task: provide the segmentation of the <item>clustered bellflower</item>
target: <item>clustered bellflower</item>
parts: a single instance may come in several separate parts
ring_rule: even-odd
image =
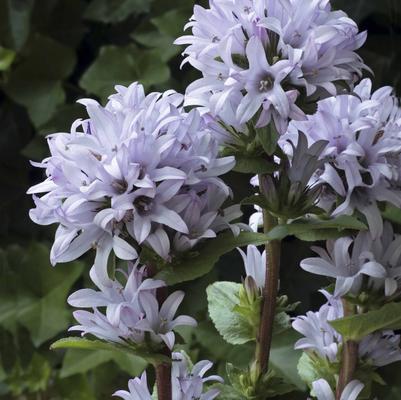
[[[304,336],[296,342],[295,349],[301,349],[305,351],[311,351],[332,363],[339,360],[341,356],[340,348],[342,343],[342,338],[328,322],[344,317],[344,314],[341,300],[336,299],[331,296],[327,292],[323,292],[329,301],[316,312],[309,312],[304,316],[296,317],[292,324],[293,328]],[[359,360],[375,367],[381,367],[401,360],[400,335],[396,335],[393,331],[384,331],[371,334],[362,339],[358,347],[359,355]]]
[[[209,112],[227,124],[239,128],[256,116],[257,127],[263,127],[273,121],[278,131],[284,134],[289,119],[302,120],[305,116],[296,103],[300,94],[319,97],[337,93],[337,83],[345,83],[351,86],[361,74],[364,64],[355,52],[366,41],[366,32],[359,33],[357,25],[343,11],[332,11],[329,0],[234,0],[211,0],[207,9],[196,4],[191,20],[185,27],[192,29],[192,34],[181,37],[174,43],[186,45],[184,62],[188,62],[202,73],[202,78],[192,83],[187,89],[186,104],[203,107],[204,112]]]
[[[176,351],[172,355],[172,369],[171,373],[172,393],[172,399],[177,400],[191,400],[195,399],[204,400],[212,400],[218,396],[220,392],[216,387],[205,391],[204,383],[212,381],[222,383],[223,379],[219,376],[215,375],[204,377],[205,373],[214,365],[209,361],[205,360],[197,363],[190,368],[189,361],[185,355]],[[128,384],[129,391],[120,390],[113,394],[125,400],[152,400],[153,398],[149,391],[147,380],[146,371],[141,376],[130,380]]]
[[[367,78],[355,87],[353,94],[340,95],[319,101],[317,112],[308,116],[306,121],[291,121],[288,131],[280,140],[282,148],[289,154],[292,150],[286,141],[296,143],[300,131],[305,134],[310,144],[323,140],[329,142],[322,154],[324,161],[323,167],[318,169],[312,178],[313,182],[324,183],[318,205],[334,216],[341,215],[349,215],[357,211],[366,217],[370,230],[375,238],[382,234],[383,224],[379,207],[380,202],[390,203],[397,207],[401,207],[401,113],[398,100],[394,95],[392,87],[384,87],[372,93],[372,82]]]
[[[68,299],[68,303],[75,307],[92,309],[92,311],[80,310],[74,312],[73,314],[79,325],[71,327],[70,331],[81,331],[83,335],[90,334],[100,339],[110,342],[130,346],[144,345],[148,334],[153,343],[157,345],[164,342],[169,349],[173,348],[175,341],[174,327],[183,325],[196,326],[196,321],[191,317],[182,315],[175,317],[176,312],[185,295],[182,291],[172,292],[160,306],[156,297],[156,289],[166,285],[162,280],[146,279],[146,267],[140,267],[136,265],[130,265],[127,272],[119,269],[117,273],[121,274],[125,282],[123,285],[119,280],[97,276],[97,268],[92,267],[90,274],[92,280],[100,290],[82,289],[72,294]],[[106,310],[103,313],[99,308]]]
[[[394,233],[391,223],[385,222],[382,236],[374,239],[369,231],[362,231],[355,237],[346,237],[327,241],[327,250],[317,247],[311,248],[320,256],[304,259],[301,263],[301,267],[306,271],[336,279],[334,295],[338,297],[348,294],[357,295],[362,291],[373,293],[388,297],[396,295],[400,293],[401,267],[401,235]]]
[[[95,265],[105,271],[109,254],[113,250],[118,259],[133,260],[137,258],[140,244],[149,247],[168,261],[173,253],[190,249],[200,240],[217,236],[216,232],[231,227],[236,232],[240,231],[237,226],[231,226],[229,222],[241,215],[239,207],[234,206],[224,209],[223,204],[230,195],[230,190],[219,177],[234,167],[234,157],[218,157],[219,144],[213,137],[207,123],[195,109],[187,113],[182,109],[183,96],[173,91],[145,95],[143,87],[136,82],[128,87],[118,86],[105,107],[92,100],[80,100],[86,107],[89,119],[75,121],[69,133],[57,133],[49,136],[48,140],[51,156],[34,165],[45,170],[47,177],[43,182],[29,189],[28,193],[33,194],[36,207],[29,212],[32,220],[39,224],[59,224],[51,253],[51,263],[66,262],[76,259],[91,248],[96,248]]]

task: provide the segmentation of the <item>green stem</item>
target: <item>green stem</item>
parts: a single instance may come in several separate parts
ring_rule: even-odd
[[[358,359],[358,343],[354,341],[346,341],[343,345],[342,354],[341,365],[338,383],[337,384],[336,396],[336,400],[340,400],[342,394],[344,389],[348,383],[352,380],[357,367]],[[344,316],[350,316],[355,314],[355,307],[344,300],[343,299],[344,311]]]
[[[272,343],[273,331],[279,282],[280,256],[280,241],[270,241],[266,243],[266,271],[265,284],[262,293],[262,304],[259,334],[257,338],[257,342],[255,354],[255,358],[261,373],[263,374],[267,372],[268,368],[271,344]],[[266,233],[276,226],[278,222],[276,218],[271,215],[267,210],[263,210],[264,226],[264,232]]]

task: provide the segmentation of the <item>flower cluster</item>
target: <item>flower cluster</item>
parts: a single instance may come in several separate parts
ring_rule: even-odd
[[[367,78],[355,87],[354,93],[325,99],[318,102],[318,109],[316,113],[307,117],[307,121],[292,121],[287,132],[280,140],[283,150],[290,154],[292,150],[286,141],[296,143],[300,131],[305,134],[310,144],[323,140],[328,142],[322,156],[325,161],[323,167],[318,169],[312,180],[325,184],[318,205],[333,215],[351,215],[355,210],[365,215],[374,238],[381,234],[383,225],[378,202],[387,202],[401,208],[401,113],[397,99],[392,93],[392,88],[384,87],[371,94],[372,82]]]
[[[90,308],[94,311],[79,310],[74,312],[74,317],[80,324],[69,329],[73,331],[81,331],[82,335],[89,334],[103,340],[124,345],[133,346],[144,344],[147,334],[155,345],[164,342],[169,349],[173,348],[175,341],[175,336],[173,329],[177,326],[187,325],[196,326],[196,321],[191,317],[182,315],[174,318],[177,310],[184,297],[184,292],[176,291],[169,296],[160,307],[156,297],[156,289],[166,285],[162,280],[146,279],[146,268],[135,265],[130,265],[127,272],[120,270],[116,271],[124,276],[125,284],[121,284],[117,279],[113,280],[107,277],[98,276],[96,267],[92,267],[90,274],[92,281],[101,290],[82,289],[72,294],[67,300],[70,305],[80,308]],[[99,311],[99,307],[105,309],[105,313]]]
[[[32,220],[41,225],[59,223],[51,253],[52,263],[72,261],[91,248],[97,248],[95,263],[105,269],[111,249],[119,259],[134,260],[137,256],[138,245],[145,244],[165,259],[169,259],[172,251],[183,251],[193,247],[200,239],[214,237],[218,231],[230,227],[229,222],[241,215],[238,207],[222,208],[224,202],[230,194],[230,190],[219,177],[234,166],[234,157],[218,158],[219,146],[197,110],[186,113],[181,106],[184,97],[173,91],[145,95],[142,85],[134,83],[128,87],[116,86],[117,93],[111,96],[107,105],[103,107],[93,100],[80,100],[86,107],[89,117],[85,120],[77,120],[72,126],[70,133],[57,133],[49,136],[48,140],[51,156],[33,165],[45,169],[47,177],[45,181],[29,189],[28,193],[33,194],[36,207],[29,212]],[[237,232],[239,228],[233,225],[233,230]],[[37,193],[46,193],[38,198]]]
[[[189,361],[184,354],[176,352],[172,354],[172,370],[171,374],[172,390],[172,399],[177,400],[190,400],[194,399],[207,400],[212,400],[218,396],[219,392],[218,388],[213,388],[204,392],[204,383],[213,381],[222,383],[223,379],[216,375],[204,377],[205,373],[214,365],[209,361],[205,360],[197,363],[190,369],[188,363]],[[114,395],[120,397],[125,400],[152,400],[152,395],[150,394],[147,382],[146,372],[144,372],[140,378],[134,378],[128,382],[129,391],[118,390]]]
[[[356,296],[362,291],[369,292],[388,297],[399,293],[401,276],[401,235],[394,233],[391,224],[386,221],[382,236],[374,239],[369,231],[360,232],[355,238],[347,237],[327,241],[327,251],[317,247],[311,248],[320,256],[302,260],[301,267],[306,271],[336,279],[334,296],[342,296],[349,294]]]
[[[316,312],[309,312],[304,316],[297,317],[293,322],[292,327],[304,336],[296,342],[295,348],[310,351],[322,358],[327,360],[331,363],[340,361],[341,355],[340,349],[342,342],[342,336],[336,332],[329,322],[343,317],[344,314],[341,300],[335,299],[326,292],[323,293],[329,301]],[[375,367],[381,367],[401,360],[400,335],[396,335],[393,331],[383,331],[366,336],[360,343],[358,347],[360,361]]]
[[[304,115],[296,102],[301,92],[307,96],[333,94],[337,92],[336,83],[341,81],[351,85],[360,76],[364,64],[355,51],[360,48],[366,39],[366,33],[358,33],[358,27],[344,12],[331,10],[330,0],[283,0],[279,2],[275,0],[210,0],[210,8],[195,6],[193,16],[185,28],[192,28],[192,34],[180,38],[174,43],[188,45],[184,52],[186,61],[202,72],[203,77],[190,85],[187,90],[187,104],[201,106],[231,126],[239,127],[257,115],[257,126],[264,127],[273,120],[278,131],[284,133],[289,119],[303,119]]]

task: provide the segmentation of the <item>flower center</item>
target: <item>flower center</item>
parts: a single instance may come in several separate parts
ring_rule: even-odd
[[[138,196],[134,201],[134,205],[138,212],[141,213],[145,213],[151,210],[152,198],[145,196]]]
[[[262,92],[267,92],[272,89],[273,85],[273,78],[270,76],[265,76],[259,83],[259,91]]]
[[[126,192],[128,185],[126,181],[124,180],[114,180],[111,184],[111,185],[115,190],[118,194],[122,194]]]

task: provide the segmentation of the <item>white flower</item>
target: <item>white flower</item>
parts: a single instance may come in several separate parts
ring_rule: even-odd
[[[259,289],[261,289],[265,286],[266,264],[266,250],[260,253],[256,246],[252,245],[248,245],[246,254],[242,249],[238,248],[243,260],[246,272],[246,276],[251,276],[254,280]]]
[[[315,397],[319,400],[335,400],[335,395],[327,381],[323,379],[320,379],[312,383],[313,390]],[[357,380],[353,380],[347,384],[343,391],[341,395],[340,400],[356,400],[361,392],[363,390],[364,386],[361,382]]]

